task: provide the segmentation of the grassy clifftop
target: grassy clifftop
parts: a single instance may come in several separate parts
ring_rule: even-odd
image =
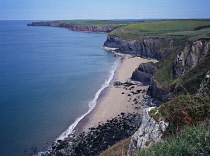
[[[57,23],[72,24],[83,26],[99,26],[114,25],[125,25],[123,26],[130,24],[136,23],[143,22],[142,20],[58,20],[56,21],[47,21],[36,22],[34,23],[38,23],[46,25],[49,25],[53,23]]]
[[[79,25],[87,25],[85,26],[89,25],[93,26],[94,25],[101,25],[99,26],[106,25],[126,25],[132,22],[130,21],[126,21],[110,20],[61,20],[63,21],[59,21],[57,22],[66,23],[73,23]],[[135,22],[134,20],[133,22]]]
[[[198,37],[203,38],[210,37],[210,20],[163,20],[161,21],[152,21],[148,22],[138,23],[127,25],[118,29],[114,30],[111,34],[112,35],[118,36],[125,39],[138,39],[143,36],[154,36],[172,38],[183,36],[188,36],[192,38],[194,37]]]

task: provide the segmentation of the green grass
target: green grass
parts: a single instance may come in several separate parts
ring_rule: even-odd
[[[170,20],[168,21],[158,21],[148,22],[133,24],[131,24],[125,27],[124,29],[128,29],[138,30],[144,32],[159,32],[170,31],[187,30],[192,30],[196,27],[202,26],[205,25],[210,25],[210,20],[205,21],[201,20]]]
[[[141,151],[136,151],[131,155],[134,156],[184,156],[200,156],[198,155],[206,156],[210,154],[210,121],[208,120],[206,121],[201,123],[195,126],[188,127],[184,127],[181,131],[174,136],[172,136],[165,138],[162,142],[156,143],[153,147],[149,149],[145,149]]]
[[[165,21],[154,21],[139,23],[131,24],[120,28],[113,31],[111,34],[126,39],[137,39],[143,36],[152,36],[150,35],[164,37],[166,38],[169,37],[189,36],[192,37],[198,35],[202,35],[202,37],[208,37],[209,35],[210,29],[208,28],[202,28],[202,26],[210,27],[210,20],[167,20]],[[199,27],[199,30],[195,30],[198,29]]]
[[[128,21],[122,21],[106,20],[63,20],[58,22],[67,23],[72,23],[80,25],[122,25],[127,24],[130,22]]]

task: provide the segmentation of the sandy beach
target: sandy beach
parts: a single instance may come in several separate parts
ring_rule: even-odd
[[[97,126],[99,122],[105,122],[109,119],[113,118],[117,116],[122,112],[127,113],[139,112],[140,114],[142,110],[143,110],[143,106],[138,106],[138,109],[135,103],[137,103],[141,101],[143,97],[143,94],[145,94],[147,89],[148,89],[148,86],[144,86],[139,82],[133,82],[133,81],[130,83],[136,84],[126,87],[122,85],[118,86],[114,86],[112,82],[112,84],[110,84],[108,92],[106,94],[97,105],[91,113],[88,118],[85,125],[83,125],[83,131],[88,131],[88,128]],[[142,63],[150,62],[153,61],[153,62],[157,60],[151,60],[145,59],[138,57],[134,57],[124,56],[122,60],[122,62],[121,66],[117,72],[116,73],[116,81],[123,83],[130,81],[130,79],[134,70]],[[140,90],[142,91],[138,94],[134,94]]]

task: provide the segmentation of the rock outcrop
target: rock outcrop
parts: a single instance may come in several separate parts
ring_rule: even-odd
[[[80,25],[73,23],[64,23],[56,21],[52,21],[54,22],[33,22],[29,24],[26,25],[29,26],[45,26],[58,27],[65,28],[69,29],[73,31],[92,32],[105,33],[109,33],[115,29],[120,27],[123,25]]]
[[[173,72],[174,78],[181,77],[186,73],[196,66],[199,63],[210,53],[210,40],[202,39],[204,40],[199,40],[192,43],[192,45],[187,45],[181,53],[179,56],[178,54],[174,62],[174,67]]]
[[[139,81],[143,83],[148,84],[150,83],[150,80],[153,75],[157,70],[157,68],[156,68],[154,63],[152,62],[148,62],[150,63],[144,63],[139,65],[139,66],[133,73],[131,79],[135,81]]]
[[[133,151],[142,149],[149,148],[155,144],[153,143],[155,143],[161,140],[164,131],[166,131],[167,126],[168,128],[169,123],[162,121],[157,122],[153,117],[149,116],[148,112],[155,107],[149,107],[151,108],[146,108],[142,116],[142,124],[132,137],[131,140],[129,147],[128,154],[128,156],[132,154]]]
[[[151,79],[150,84],[148,89],[147,94],[153,98],[154,98],[160,102],[158,103],[164,103],[168,101],[172,98],[172,92],[171,90],[163,89],[157,85],[157,84],[154,79]]]
[[[209,96],[210,98],[210,69],[206,74],[200,85],[200,87],[198,91],[197,96]]]

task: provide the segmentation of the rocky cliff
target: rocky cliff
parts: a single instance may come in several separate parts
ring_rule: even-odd
[[[186,73],[192,69],[204,59],[210,52],[210,40],[204,39],[203,39],[193,42],[190,46],[189,44],[185,46],[185,47],[181,53],[179,54],[177,54],[177,56],[174,62],[174,78],[181,77],[179,76],[184,76],[185,74]]]
[[[155,144],[153,143],[160,141],[163,135],[163,132],[167,130],[166,129],[168,126],[170,124],[162,120],[158,122],[152,117],[147,113],[154,107],[149,107],[151,108],[146,108],[142,116],[142,124],[132,137],[131,140],[129,147],[128,155],[131,155],[133,151],[149,148]]]
[[[117,48],[118,48],[115,52],[126,54],[130,54],[145,57],[154,58],[159,60],[163,58],[169,51],[170,53],[170,48],[173,43],[173,40],[169,41],[170,40],[165,40],[164,38],[160,38],[156,37],[157,38],[150,37],[146,37],[139,40],[128,40],[122,39],[116,36],[109,35],[107,38],[106,42],[104,43],[104,47]],[[168,48],[166,50],[166,44]]]
[[[185,38],[179,39],[167,39],[159,37],[143,37],[139,40],[126,40],[116,36],[109,35],[103,47],[115,49],[115,53],[132,54],[130,55],[152,58],[154,58],[161,61],[155,65],[147,64],[143,64],[138,67],[134,72],[131,79],[151,84],[148,90],[148,95],[149,95],[161,102],[166,102],[173,97],[174,90],[178,91],[183,93],[183,90],[193,90],[189,87],[193,87],[184,85],[187,81],[183,83],[183,79],[188,75],[199,66],[203,63],[206,65],[209,65],[209,59],[207,59],[210,52],[210,39],[201,39],[194,41],[189,41]],[[199,69],[200,74],[200,78],[196,77],[194,79],[198,81],[195,86],[195,87],[199,88],[199,85],[202,79],[201,79],[207,71],[209,69],[203,68],[203,73]],[[192,91],[195,93],[198,91]]]
[[[155,68],[155,63],[151,62],[147,63],[144,63],[139,65],[139,66],[133,73],[131,79],[135,81],[139,81],[143,83],[148,84],[150,83],[150,80],[153,75],[157,70],[156,66]]]
[[[33,22],[29,24],[26,25],[29,26],[45,26],[58,27],[65,28],[69,29],[73,31],[92,32],[105,33],[109,33],[115,29],[120,27],[123,25],[81,25],[73,23],[63,23],[56,21],[52,21],[54,22]]]

